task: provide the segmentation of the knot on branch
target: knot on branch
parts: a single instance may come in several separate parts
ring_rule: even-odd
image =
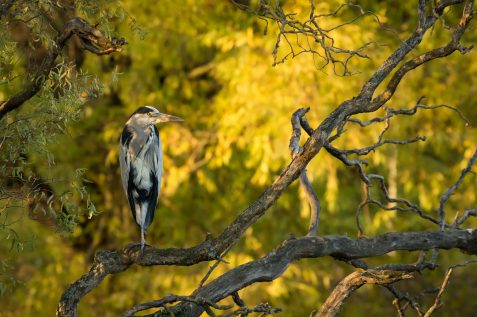
[[[379,271],[371,270],[367,270],[360,273],[356,272],[356,279],[353,281],[358,284],[375,284],[382,285],[391,284],[404,279],[410,279],[415,278],[413,274],[409,272],[396,271],[390,270],[377,270]]]
[[[66,23],[64,35],[66,38],[73,34],[77,35],[83,48],[97,55],[106,55],[115,52],[121,51],[123,46],[127,44],[126,40],[122,38],[109,37],[106,33],[92,26],[86,21],[77,17],[70,20]]]
[[[112,274],[124,271],[133,263],[133,260],[126,254],[115,251],[104,250],[100,250],[95,254],[94,261],[94,265],[107,274]]]

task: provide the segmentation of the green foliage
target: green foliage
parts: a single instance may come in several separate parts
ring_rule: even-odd
[[[350,77],[335,76],[332,66],[322,69],[311,54],[304,54],[272,68],[277,28],[266,23],[226,2],[194,1],[164,1],[157,4],[142,1],[75,1],[76,14],[114,34],[125,37],[130,43],[123,53],[100,57],[87,54],[80,69],[67,55],[60,60],[40,93],[0,126],[0,177],[10,181],[1,184],[0,235],[10,238],[0,245],[0,295],[5,296],[0,302],[9,316],[52,316],[62,289],[85,272],[96,250],[104,248],[119,248],[140,237],[133,221],[120,182],[117,155],[118,136],[130,113],[142,105],[156,105],[161,111],[185,117],[185,124],[160,127],[164,150],[164,180],[155,221],[149,231],[148,242],[159,247],[191,246],[203,240],[208,231],[217,236],[238,213],[255,200],[289,162],[290,115],[299,107],[310,106],[309,121],[314,127],[341,102],[355,95],[362,84],[383,60],[411,31],[415,20],[414,3],[364,1],[361,6],[374,12],[387,27],[383,28],[369,16],[333,34],[340,45],[355,48],[369,41],[378,43],[368,48],[369,60],[355,59],[351,68],[361,73]],[[385,138],[404,140],[426,134],[428,141],[401,147],[385,146],[370,154],[368,171],[383,174],[398,196],[408,198],[435,215],[440,195],[457,177],[474,150],[476,135],[475,128],[467,127],[454,112],[444,108],[434,111],[422,110],[412,117],[394,118]],[[208,269],[207,263],[188,268],[135,268],[106,280],[80,303],[80,316],[115,316],[134,304],[161,297],[168,293],[190,294]],[[424,94],[428,105],[444,103],[458,105],[474,126],[477,119],[474,109],[477,63],[474,56],[452,56],[444,60],[435,61],[407,75],[388,107],[409,109]],[[249,306],[265,301],[284,309],[283,316],[305,316],[321,304],[335,284],[352,269],[329,259],[302,261],[290,267],[283,277],[269,284],[257,284],[240,293]],[[354,213],[364,194],[356,173],[325,153],[320,153],[309,165],[308,170],[314,186],[322,200],[321,234],[356,234]],[[308,221],[308,206],[297,184],[293,184],[263,218],[251,228],[227,257],[231,265],[220,265],[211,278],[267,253],[291,234],[304,235]],[[23,62],[30,51],[18,44],[13,30],[2,26],[0,37],[0,99],[5,99],[23,88],[28,64]],[[389,212],[370,207],[363,211],[362,220],[367,236],[390,231],[436,229],[412,214]],[[344,316],[389,315],[393,313],[389,297],[378,288],[363,287]],[[346,133],[334,144],[340,148],[356,148],[374,144],[384,124],[362,129],[350,124]],[[470,176],[448,204],[448,211],[460,211],[475,206],[475,176]],[[409,292],[440,284],[443,271],[408,284]],[[440,25],[420,46],[423,51],[445,41],[447,33]],[[287,1],[284,10],[296,13],[297,18],[308,15],[309,1]],[[373,260],[373,264],[416,261],[414,256],[398,253]],[[52,41],[52,30],[40,34],[39,21],[33,19],[29,25],[45,47]],[[35,1],[32,5],[44,7],[56,19],[63,10],[50,1]],[[464,257],[459,252],[442,255],[443,267]],[[339,7],[340,1],[321,2],[316,10],[329,11]],[[326,23],[346,22],[353,13],[346,11]],[[35,189],[34,182],[50,184],[53,193]],[[452,300],[462,301],[476,289],[468,284],[465,293]],[[456,284],[473,276],[469,269],[456,277]],[[34,214],[46,215],[48,222],[30,220],[32,209]],[[363,120],[385,115],[384,110],[358,117]],[[50,230],[53,226],[71,234],[63,237]],[[12,195],[6,195],[12,183],[17,185]],[[451,315],[452,310],[443,310],[442,316]],[[19,2],[18,7],[25,8],[27,2]],[[460,307],[463,316],[471,312]],[[286,55],[286,45],[278,53]],[[476,41],[473,33],[467,41]]]

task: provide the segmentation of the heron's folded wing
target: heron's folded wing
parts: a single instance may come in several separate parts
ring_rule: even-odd
[[[121,177],[124,191],[127,196],[127,184],[129,179],[130,169],[131,157],[131,153],[128,149],[132,136],[126,126],[121,135],[119,145],[119,158]]]
[[[152,168],[150,177],[152,186],[150,193],[150,204],[148,205],[148,209],[145,221],[146,228],[152,223],[154,217],[155,209],[157,205],[161,183],[162,175],[162,148],[160,140],[159,133],[155,125],[152,132],[153,134],[152,142],[155,142],[150,145],[150,150],[147,154],[151,155],[150,160],[150,165]]]

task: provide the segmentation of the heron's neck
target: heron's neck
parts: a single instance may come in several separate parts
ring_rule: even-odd
[[[144,151],[144,147],[148,147],[152,137],[154,136],[154,127],[153,125],[149,125],[143,128],[138,128],[134,126],[131,126],[132,129],[134,129],[134,133],[132,133],[132,137],[130,141],[130,147],[135,154],[137,155],[142,152],[143,149]],[[160,143],[160,139],[159,132],[157,132],[157,138],[159,138]]]

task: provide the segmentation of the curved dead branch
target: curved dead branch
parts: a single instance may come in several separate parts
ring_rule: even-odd
[[[320,199],[314,190],[310,181],[309,181],[306,168],[304,168],[299,177],[300,184],[307,198],[310,208],[310,219],[308,231],[308,236],[317,236],[318,232],[320,211]],[[292,127],[292,134],[289,145],[292,158],[301,151],[301,147],[299,146],[299,142],[301,135],[301,131],[302,127],[306,131],[310,129],[309,125],[304,116],[308,112],[310,108],[301,108],[294,112],[291,119]]]
[[[339,315],[343,308],[346,301],[352,294],[355,291],[362,286],[366,284],[388,285],[405,279],[412,279],[414,276],[410,273],[400,271],[380,270],[367,270],[360,272],[354,272],[345,277],[334,289],[321,308],[313,317],[335,317]]]
[[[317,258],[327,256],[346,261],[383,255],[393,251],[405,250],[410,251],[437,249],[450,249],[457,248],[469,254],[477,254],[477,230],[448,230],[444,231],[420,232],[402,232],[388,233],[371,238],[362,238],[354,240],[346,236],[304,237],[288,240],[264,257],[247,263],[234,268],[194,292],[192,296],[204,298],[217,302],[254,283],[261,282],[270,282],[281,276],[292,263],[304,258]],[[156,316],[186,316],[190,317],[199,316],[203,311],[203,307],[187,300],[171,308],[166,312],[161,312]],[[409,271],[409,266],[381,267],[380,269]]]

